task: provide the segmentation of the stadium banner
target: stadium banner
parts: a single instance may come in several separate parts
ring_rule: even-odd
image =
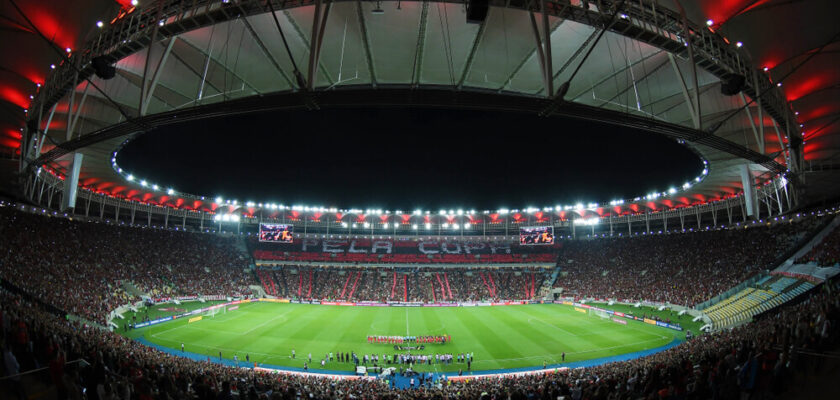
[[[562,367],[560,368],[551,368],[535,370],[512,372],[494,373],[477,375],[451,376],[447,376],[447,381],[455,381],[453,382],[463,381],[467,382],[484,379],[497,379],[505,377],[521,377],[531,375],[538,375],[552,373],[564,372],[569,371],[569,367]]]
[[[574,310],[578,312],[586,314],[587,312],[587,310],[577,307],[575,307]]]
[[[477,302],[479,303],[475,303],[479,306],[490,306],[493,304],[486,302]]]
[[[323,301],[322,300],[321,305],[333,305],[331,306],[339,305],[339,303],[338,302],[328,301]]]
[[[621,317],[625,317],[625,314],[621,312],[616,312],[618,311],[614,312],[614,314]]]
[[[308,302],[308,304],[317,305],[321,304],[321,302],[320,301],[312,300]]]
[[[365,306],[382,307],[386,307],[390,305],[386,303],[368,302],[356,302],[355,305],[358,306]]]
[[[168,317],[164,317],[153,320],[143,322],[135,324],[134,327],[137,328],[154,325],[157,324],[174,319],[172,316],[166,316]]]
[[[617,318],[612,318],[612,321],[620,324],[627,325],[627,322],[628,321]]]
[[[339,302],[338,305],[341,306],[354,306],[357,304],[353,302]]]
[[[464,302],[457,304],[462,307],[473,307],[477,306],[477,304],[472,302]]]
[[[643,322],[653,325],[657,325],[657,321],[653,320],[654,319],[643,318]]]
[[[440,304],[434,303],[430,303],[426,304],[423,304],[423,307],[440,307]]]
[[[290,303],[295,304],[301,304],[301,301],[299,300],[290,300]]]
[[[287,375],[303,376],[307,377],[328,378],[338,380],[372,380],[376,379],[376,376],[368,376],[346,375],[316,373],[273,369],[261,367],[254,367],[253,370],[263,372],[273,373]]]
[[[188,323],[191,323],[199,321],[203,319],[203,316],[197,316],[195,317],[189,318]]]
[[[203,299],[211,301],[227,300],[228,297],[224,295],[205,295],[207,296],[202,296]],[[179,298],[179,300],[183,300],[181,299]]]
[[[684,330],[683,329],[681,326],[668,323],[660,321],[657,321],[656,324],[657,326],[664,327],[680,331]]]

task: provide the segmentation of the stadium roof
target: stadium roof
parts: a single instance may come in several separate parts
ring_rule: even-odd
[[[141,1],[135,8],[129,0],[82,0],[67,2],[9,0],[1,5],[3,34],[0,67],[0,99],[4,111],[0,120],[0,146],[20,153],[22,139],[27,159],[63,175],[70,161],[66,154],[77,150],[85,155],[79,182],[86,188],[117,197],[190,209],[216,209],[210,193],[188,195],[127,178],[131,171],[120,172],[111,159],[119,146],[136,133],[191,118],[268,110],[370,105],[418,105],[526,111],[539,115],[566,115],[643,128],[684,142],[709,162],[708,174],[673,193],[663,192],[649,198],[630,199],[619,207],[657,210],[701,203],[742,193],[740,168],[747,161],[759,181],[802,167],[784,151],[804,134],[804,164],[833,165],[840,153],[840,68],[840,43],[831,1],[682,1],[685,19],[677,1],[577,1],[539,2],[494,0],[484,23],[467,23],[464,2],[276,1]],[[96,77],[91,60],[102,55],[116,64],[116,77],[106,80]],[[738,74],[745,77],[743,95],[722,95],[721,85]],[[40,132],[47,131],[46,141],[24,129],[26,120],[39,121]],[[699,119],[696,105],[695,86],[699,86]],[[551,42],[545,51],[537,43]],[[542,28],[547,19],[550,35]],[[610,28],[599,38],[603,26]],[[547,69],[554,79],[545,79]]]

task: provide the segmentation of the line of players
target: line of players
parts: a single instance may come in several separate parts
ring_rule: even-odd
[[[366,338],[369,344],[392,344],[415,343],[421,344],[430,343],[444,344],[451,341],[451,335],[412,336],[392,336],[370,335]]]
[[[381,354],[365,354],[358,356],[355,352],[347,353],[340,352],[336,353],[329,352],[320,361],[321,368],[325,367],[327,362],[353,363],[357,366],[361,365],[378,367],[393,364],[406,364],[409,366],[417,364],[444,364],[448,365],[454,362],[467,364],[467,369],[470,370],[474,357],[474,353],[448,354]],[[308,371],[308,367],[312,362],[312,354],[308,353],[308,362],[304,362],[304,369]],[[295,359],[295,353],[293,349],[291,358]]]

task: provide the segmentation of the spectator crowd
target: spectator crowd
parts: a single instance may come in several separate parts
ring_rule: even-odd
[[[83,317],[94,322],[104,324],[109,313],[121,305],[138,300],[137,291],[156,297],[207,295],[236,295],[249,293],[248,285],[255,283],[251,275],[244,270],[249,266],[244,254],[235,248],[233,239],[210,235],[199,235],[169,230],[115,226],[101,223],[76,221],[61,217],[54,217],[21,212],[9,207],[0,207],[0,232],[4,232],[0,247],[0,276],[36,297],[69,313]],[[126,283],[137,289],[133,291]]]

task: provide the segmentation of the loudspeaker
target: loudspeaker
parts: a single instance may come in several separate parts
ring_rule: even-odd
[[[489,8],[489,0],[468,0],[467,7],[466,23],[483,23],[487,16]]]
[[[116,69],[114,65],[111,65],[105,57],[106,56],[99,56],[92,59],[91,63],[95,73],[97,77],[106,80],[114,78],[116,73]]]
[[[721,88],[721,92],[723,95],[730,96],[735,95],[739,93],[744,89],[745,81],[745,77],[742,75],[733,74],[728,76],[722,80]]]

